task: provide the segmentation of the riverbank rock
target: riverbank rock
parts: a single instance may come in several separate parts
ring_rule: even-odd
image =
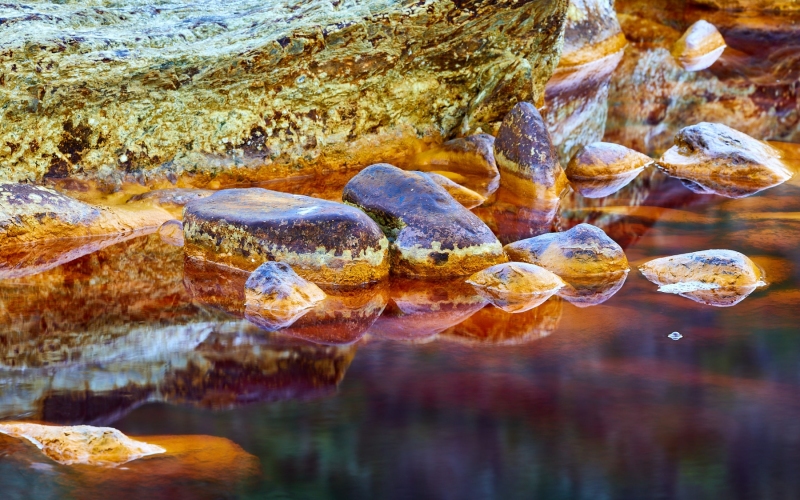
[[[245,302],[247,309],[257,311],[261,316],[271,318],[273,325],[270,329],[275,330],[292,323],[300,316],[317,303],[325,299],[326,295],[318,286],[302,278],[286,263],[273,261],[262,264],[250,275],[245,284]]]
[[[496,163],[493,150],[495,138],[487,134],[477,134],[461,138],[457,138],[426,150],[413,156],[409,163],[414,169],[425,172],[437,173],[486,197],[495,192],[499,186],[500,176]]]
[[[178,220],[170,220],[161,225],[158,231],[159,236],[163,242],[175,246],[180,247],[184,246],[183,226],[182,222]]]
[[[724,39],[715,26],[704,20],[699,20],[689,27],[672,48],[672,55],[686,71],[699,71],[707,68],[717,61],[727,46]]]
[[[105,427],[79,426],[69,426],[65,427],[16,422],[2,422],[0,426],[0,433],[30,441],[46,455],[57,462],[66,465],[82,464],[109,467],[113,467],[150,455],[163,453],[167,451],[162,447],[134,440],[129,438],[116,429]]]
[[[188,257],[204,259],[245,270],[253,270],[265,262],[273,260],[287,263],[303,278],[318,284],[345,285],[357,285],[380,280],[388,274],[388,242],[378,226],[361,211],[343,204],[304,196],[286,194],[258,188],[221,190],[208,197],[190,202],[185,208],[184,221],[185,250]]]
[[[628,271],[628,261],[621,247],[597,227],[587,224],[579,224],[568,231],[546,234],[509,244],[504,248],[512,261],[526,262],[540,266],[554,273],[560,277],[584,277],[592,275],[601,275]]]
[[[781,184],[792,177],[792,173],[782,160],[780,151],[763,142],[722,124],[704,122],[681,129],[675,139],[675,145],[670,148],[656,164],[670,175],[700,186],[706,190],[726,197],[737,198],[751,195],[762,190]]]
[[[345,187],[342,198],[345,202],[361,209],[378,222],[390,241],[391,273],[399,275],[422,277],[443,277],[466,276],[492,265],[506,261],[501,244],[484,223],[461,205],[441,187],[427,177],[413,172],[407,172],[388,164],[375,164],[357,174]]]
[[[493,304],[507,312],[523,312],[538,306],[549,298],[565,285],[561,278],[549,271],[536,265],[518,262],[511,262],[496,265],[474,274],[467,280],[479,293]]]
[[[363,167],[377,161],[392,161],[408,147],[434,143],[461,130],[482,129],[488,133],[517,100],[540,101],[544,87],[559,57],[567,0],[510,2],[430,0],[423,3],[374,0],[331,2],[326,0],[230,1],[223,10],[204,2],[187,2],[176,8],[152,8],[127,0],[102,9],[75,2],[9,6],[0,45],[5,56],[0,66],[6,105],[0,111],[0,163],[5,181],[79,175],[114,180],[137,175],[149,183],[160,178],[188,180],[201,187],[213,179],[225,185],[236,181],[284,177],[291,172]]]
[[[470,209],[480,205],[487,200],[485,197],[472,190],[465,187],[451,180],[447,177],[438,173],[430,172],[418,172],[427,177],[443,188],[459,203],[467,209]]]
[[[537,200],[551,200],[560,198],[568,183],[553,146],[548,131],[538,110],[530,103],[522,102],[515,105],[503,120],[494,143],[495,158],[501,175],[500,186],[517,197],[522,205]]]
[[[573,187],[585,197],[590,198],[601,198],[614,193],[629,183],[645,168],[654,162],[651,158],[638,152],[620,145],[602,142],[595,142],[584,147],[573,157],[566,168],[565,172]]]
[[[213,194],[214,190],[204,189],[180,188],[170,188],[166,189],[159,189],[132,196],[126,203],[137,203],[148,204],[162,208],[170,212],[178,219],[182,218],[183,209],[187,203],[193,200],[204,198]]]

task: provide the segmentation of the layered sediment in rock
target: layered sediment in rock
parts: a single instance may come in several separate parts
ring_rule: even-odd
[[[166,3],[157,8],[131,1],[98,8],[93,4],[38,2],[3,6],[5,21],[0,29],[0,94],[6,103],[0,112],[0,163],[5,180],[82,176],[117,181],[128,174],[141,181],[187,179],[199,186],[217,174],[223,183],[271,178],[311,169],[362,167],[377,161],[392,161],[443,137],[482,129],[489,133],[516,101],[541,101],[544,86],[559,58],[567,1],[427,1],[365,0],[342,2],[284,0],[270,3],[237,0],[220,9],[210,3]]]

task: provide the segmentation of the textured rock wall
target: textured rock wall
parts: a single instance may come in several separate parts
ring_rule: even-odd
[[[138,0],[113,3],[94,0],[86,2],[29,2],[0,5],[0,147],[0,180],[16,180],[71,176],[94,178],[117,183],[126,178],[147,182],[184,179],[185,184],[204,185],[217,175],[216,182],[229,183],[281,177],[299,170],[362,167],[377,160],[389,161],[445,137],[477,130],[489,131],[518,100],[540,101],[561,47],[567,1],[409,0],[274,1],[238,0],[219,6],[215,3],[166,1],[154,5]]]

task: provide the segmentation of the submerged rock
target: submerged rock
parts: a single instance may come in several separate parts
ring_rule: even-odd
[[[766,284],[763,280],[762,272],[756,264],[746,256],[738,252],[729,250],[707,250],[654,259],[638,268],[646,278],[659,286],[659,292],[674,293],[705,304],[724,307],[734,305],[744,299],[757,288]]]
[[[576,306],[581,308],[599,305],[607,301],[619,291],[626,281],[629,270],[625,270],[608,273],[594,274],[586,276],[571,276],[562,278],[566,285],[557,292],[559,296]]]
[[[189,257],[204,259],[246,270],[253,270],[266,261],[285,262],[304,278],[315,283],[338,285],[355,285],[382,280],[389,272],[388,242],[378,226],[361,211],[343,204],[304,196],[286,194],[258,188],[222,190],[204,199],[192,201],[186,206],[184,218],[185,251]]]
[[[433,172],[418,172],[427,177],[443,188],[458,202],[465,208],[470,209],[480,205],[487,200],[485,197],[451,180],[446,176]]]
[[[724,39],[715,26],[704,20],[699,20],[690,26],[672,48],[672,55],[686,71],[698,71],[708,68],[720,57],[727,46]]]
[[[521,206],[536,200],[550,200],[559,198],[567,186],[567,179],[559,162],[557,154],[553,146],[546,126],[538,110],[531,103],[521,102],[516,104],[503,120],[494,143],[495,158],[501,175],[500,185],[518,198]]]
[[[792,173],[781,159],[781,152],[765,143],[722,124],[705,122],[683,128],[675,138],[675,145],[666,152],[656,164],[670,175],[690,182],[710,192],[732,198],[745,197],[765,189],[781,184],[792,177]]]
[[[245,284],[245,303],[248,310],[256,311],[261,316],[270,319],[273,325],[270,329],[274,330],[292,323],[301,315],[317,303],[325,299],[326,295],[318,286],[302,278],[287,264],[283,262],[266,262],[260,266],[250,275]]]
[[[175,246],[182,247],[184,244],[183,225],[181,221],[177,220],[166,221],[159,229],[158,233],[161,240],[168,244]]]
[[[346,185],[343,194],[344,201],[363,210],[379,224],[390,241],[391,273],[399,275],[425,277],[466,276],[492,265],[506,261],[501,244],[484,223],[461,205],[441,187],[427,177],[413,172],[407,172],[388,164],[377,164],[369,167],[358,174]]]
[[[438,173],[478,193],[486,198],[496,191],[499,186],[500,176],[496,163],[493,150],[495,138],[487,134],[477,134],[461,138],[457,138],[426,150],[414,156],[410,162],[414,169],[426,172],[433,172]]]
[[[82,464],[109,467],[113,467],[150,455],[165,453],[165,449],[159,446],[138,441],[129,438],[116,429],[105,427],[79,426],[69,426],[65,427],[13,422],[1,422],[0,433],[30,441],[46,455],[57,462],[66,465]]]
[[[646,167],[653,163],[652,159],[646,155],[620,145],[602,142],[596,142],[583,147],[570,162],[565,172],[573,187],[585,197],[590,198],[601,198],[614,193],[629,183]]]
[[[517,262],[509,262],[490,267],[471,276],[466,282],[475,287],[478,292],[497,307],[511,313],[523,312],[538,306],[549,298],[565,285],[561,278],[549,271],[536,265]]]

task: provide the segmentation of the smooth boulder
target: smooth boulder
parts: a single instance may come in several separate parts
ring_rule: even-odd
[[[627,147],[611,143],[601,142],[595,142],[584,147],[572,158],[567,167],[565,172],[572,186],[586,198],[601,198],[614,193],[629,183],[654,161],[651,158]]]
[[[390,242],[391,270],[393,274],[415,277],[445,277],[466,276],[492,265],[506,261],[502,246],[488,227],[477,217],[461,205],[440,186],[427,177],[413,172],[407,172],[388,164],[375,164],[365,169],[348,182],[343,191],[343,200],[365,212],[380,225]]]
[[[248,310],[257,311],[260,315],[273,319],[274,330],[292,323],[302,314],[319,302],[325,299],[326,295],[318,286],[302,278],[287,263],[270,261],[261,265],[250,275],[245,284],[245,303]]]
[[[519,262],[510,262],[493,266],[474,274],[467,280],[477,291],[481,295],[497,307],[512,313],[527,311],[541,304],[565,286],[564,281],[553,273],[537,265]]]
[[[732,198],[744,197],[783,183],[792,177],[792,173],[781,158],[781,152],[767,144],[722,124],[704,122],[681,129],[675,138],[675,144],[658,160],[657,165],[671,176],[690,182],[709,192]]]
[[[699,71],[710,67],[722,54],[727,46],[723,37],[714,25],[704,20],[699,20],[688,28],[673,46],[672,53],[678,63],[687,71]]]
[[[286,262],[303,278],[318,284],[343,285],[357,285],[380,280],[388,274],[388,242],[379,227],[361,211],[343,204],[304,196],[281,193],[258,188],[221,190],[208,197],[190,202],[185,208],[184,219],[185,250],[188,257],[204,259],[245,270],[253,270],[266,261]]]

